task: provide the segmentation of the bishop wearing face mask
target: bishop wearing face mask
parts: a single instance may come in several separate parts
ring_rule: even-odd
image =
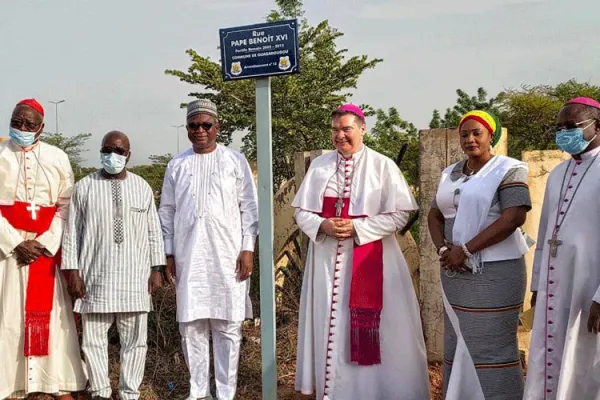
[[[532,306],[536,306],[524,400],[548,399],[597,399],[600,392],[600,334],[600,247],[598,243],[600,236],[600,216],[598,199],[600,191],[600,138],[600,103],[590,98],[575,98],[564,105],[558,114],[556,140],[557,146],[573,156],[555,168],[549,176],[543,205],[533,269],[531,289],[534,294]]]
[[[17,103],[10,120],[9,140],[0,144],[0,399],[25,399],[29,393],[40,392],[54,395],[58,399],[72,399],[70,392],[85,389],[86,378],[83,370],[71,304],[64,279],[57,271],[62,236],[73,185],[73,174],[67,155],[59,149],[39,141],[44,128],[44,109],[35,99],[28,99]]]
[[[129,141],[126,135],[114,130],[103,138],[101,151],[102,169],[77,182],[74,189],[63,241],[62,269],[69,274],[69,290],[76,300],[75,311],[83,315],[83,332],[82,349],[85,356],[93,399],[111,399],[108,358],[108,329],[116,322],[121,344],[121,375],[119,393],[121,399],[139,399],[139,387],[142,381],[147,348],[147,328],[148,312],[152,311],[151,295],[162,286],[162,268],[165,264],[164,247],[159,219],[151,187],[146,181],[125,169],[131,153]]]

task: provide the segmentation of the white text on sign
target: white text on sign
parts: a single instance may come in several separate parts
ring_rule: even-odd
[[[252,34],[253,38],[234,40],[231,41],[231,45],[232,47],[252,45],[268,43],[280,41],[284,41],[288,40],[288,34],[279,34],[274,36],[272,35],[265,35],[265,31],[253,31]]]

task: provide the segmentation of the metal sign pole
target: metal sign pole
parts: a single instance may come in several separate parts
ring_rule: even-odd
[[[257,146],[258,191],[259,205],[259,244],[260,280],[261,332],[262,372],[262,400],[277,400],[277,377],[276,344],[275,299],[274,263],[273,246],[273,183],[272,162],[271,83],[270,77],[255,79],[256,87],[256,124]]]
[[[219,36],[221,47],[221,64],[224,82],[243,79],[254,79],[256,87],[256,117],[259,223],[260,298],[261,312],[262,391],[262,400],[277,400],[276,320],[274,257],[273,190],[272,151],[271,77],[288,75],[300,73],[300,63],[298,33],[298,20],[286,20],[220,29]]]

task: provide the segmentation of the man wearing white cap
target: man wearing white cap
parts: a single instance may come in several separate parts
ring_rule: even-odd
[[[240,345],[242,336],[242,323],[245,318],[252,318],[252,308],[249,296],[249,278],[252,272],[254,247],[258,229],[257,194],[250,166],[242,154],[216,143],[219,127],[216,105],[209,100],[201,99],[190,102],[187,108],[187,131],[192,147],[177,156],[168,164],[161,195],[160,214],[167,257],[166,277],[169,282],[175,281],[177,297],[177,314],[185,359],[190,373],[190,399],[211,399],[209,380],[209,338],[212,331],[217,399],[228,400],[235,398]]]

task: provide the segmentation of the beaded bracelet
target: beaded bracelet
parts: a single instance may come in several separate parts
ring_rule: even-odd
[[[467,258],[469,258],[473,257],[472,253],[469,251],[465,243],[464,245],[463,243],[462,248],[462,249]]]

